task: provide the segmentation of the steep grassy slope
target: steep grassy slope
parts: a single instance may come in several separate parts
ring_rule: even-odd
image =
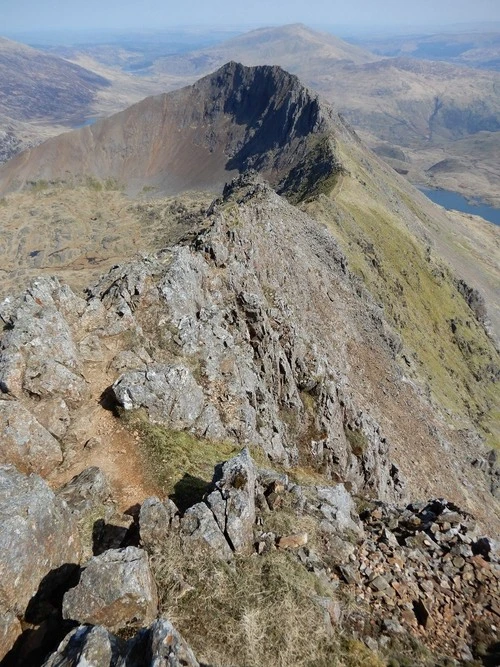
[[[405,373],[421,382],[436,405],[450,418],[456,429],[464,428],[470,419],[479,425],[488,443],[493,446],[499,441],[498,381],[500,370],[500,358],[495,347],[458,288],[456,275],[443,263],[431,239],[442,240],[438,225],[439,215],[436,210],[433,223],[432,209],[420,208],[414,194],[402,180],[395,181],[391,174],[389,189],[386,170],[382,167],[376,171],[350,152],[342,154],[342,161],[349,171],[332,193],[306,205],[308,211],[328,226],[348,256],[351,268],[382,307],[389,321],[401,335],[403,344],[401,359]]]

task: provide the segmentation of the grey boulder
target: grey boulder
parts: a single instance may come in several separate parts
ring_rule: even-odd
[[[204,398],[203,391],[196,382],[188,368],[182,365],[158,365],[150,366],[147,370],[128,372],[124,374],[113,384],[112,389],[118,403],[128,410],[143,407],[147,409],[150,416],[153,420],[162,422],[175,429],[182,429],[192,426],[202,413],[204,405]]]
[[[158,601],[156,586],[149,564],[147,552],[134,547],[128,547],[124,549],[111,549],[91,559],[84,568],[78,585],[67,592],[63,600],[63,617],[83,623],[92,624],[101,624],[112,631],[127,627],[141,627],[152,622],[157,614]]]
[[[110,633],[103,626],[79,626],[69,633],[60,644],[57,650],[43,663],[43,667],[115,667],[123,653],[125,643]]]
[[[199,667],[199,664],[190,648],[171,622],[165,619],[158,619],[148,628],[142,630],[134,637],[126,642],[115,636],[102,626],[94,626],[82,625],[76,628],[67,635],[54,653],[43,662],[44,667]]]
[[[0,605],[22,617],[29,602],[37,592],[43,579],[50,573],[55,584],[57,569],[64,570],[63,565],[78,564],[80,555],[80,545],[75,521],[64,501],[57,498],[45,482],[36,475],[27,476],[19,472],[12,466],[0,466],[0,573]]]
[[[220,529],[225,536],[232,550],[237,553],[253,551],[253,530],[256,518],[255,503],[256,482],[257,474],[255,466],[248,449],[246,447],[239,455],[224,463],[220,472],[220,478],[216,473],[215,490],[207,496],[207,503],[215,517]]]
[[[57,440],[36,420],[34,416],[17,401],[5,400],[0,400],[0,464],[13,464],[25,473],[35,472],[44,475],[50,473],[63,459],[61,448]]]

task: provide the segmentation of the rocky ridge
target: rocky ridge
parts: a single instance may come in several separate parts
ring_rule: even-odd
[[[1,405],[12,444],[2,450],[3,464],[14,462],[25,473],[46,473],[53,442],[65,468],[89,447],[96,453],[107,444],[93,438],[92,422],[101,406],[87,407],[95,383],[105,379],[95,372],[105,364],[114,379],[102,396],[105,406],[120,406],[124,414],[143,414],[167,433],[188,431],[201,449],[209,442],[226,441],[258,448],[277,469],[308,470],[324,483],[306,486],[292,482],[283,472],[264,471],[253,462],[248,450],[218,469],[199,502],[188,500],[182,512],[168,499],[150,498],[125,518],[109,500],[115,490],[95,467],[58,491],[56,499],[70,524],[75,553],[63,563],[80,562],[77,540],[83,539],[84,569],[76,586],[74,568],[46,587],[27,612],[4,593],[2,603],[6,611],[4,653],[20,633],[19,618],[56,640],[74,622],[95,624],[95,630],[74,633],[58,651],[86,651],[87,641],[130,650],[108,634],[148,625],[157,614],[156,588],[143,547],[154,557],[172,541],[191,553],[207,552],[225,563],[256,553],[265,559],[284,553],[325,587],[320,607],[331,621],[345,616],[349,629],[374,651],[393,651],[393,635],[403,639],[403,653],[414,636],[430,649],[462,659],[489,647],[498,610],[496,548],[492,540],[481,540],[469,517],[445,500],[399,508],[410,493],[379,422],[367,412],[362,379],[350,372],[354,359],[346,341],[377,340],[377,353],[399,392],[404,380],[395,358],[401,345],[398,337],[351,274],[344,254],[323,227],[296,209],[255,177],[240,177],[209,210],[209,225],[195,237],[137,262],[111,269],[81,298],[54,279],[39,279],[19,298],[6,298],[0,308],[4,326],[0,356]],[[480,493],[494,506],[491,478],[497,468],[485,449],[482,460],[490,462],[484,472],[478,458],[466,463],[472,475],[485,473],[472,509],[478,514]],[[413,387],[407,421],[425,410],[425,396]],[[361,609],[354,616],[343,609],[336,591],[358,598]],[[35,592],[42,574],[33,570],[27,550],[24,574]],[[352,495],[378,501],[374,510],[359,513]],[[31,432],[23,434],[9,416],[24,413]],[[438,419],[433,423],[435,447],[447,444]],[[189,595],[190,582],[177,573],[174,586]],[[284,509],[290,533],[272,524]],[[470,495],[460,496],[453,485],[458,501],[471,502]],[[483,628],[480,640],[475,629],[479,617]],[[440,631],[458,634],[444,641]],[[143,593],[136,600],[127,586]],[[37,446],[27,458],[25,447]],[[63,586],[64,600],[54,593]],[[50,560],[44,574],[54,572]]]
[[[281,111],[300,131],[289,146],[293,163],[268,184],[255,174],[243,174],[226,187],[189,233],[150,255],[114,267],[79,295],[55,278],[39,277],[25,291],[0,302],[0,417],[3,429],[0,463],[4,488],[0,537],[5,553],[0,591],[2,651],[8,664],[140,664],[197,664],[180,631],[204,664],[309,664],[311,653],[351,666],[355,649],[371,664],[451,664],[495,660],[498,606],[498,545],[483,533],[498,534],[498,464],[480,436],[481,419],[472,410],[454,415],[410,372],[414,363],[400,319],[420,314],[407,289],[444,296],[442,313],[427,312],[432,331],[451,332],[465,378],[474,369],[476,382],[494,383],[496,369],[481,299],[420,248],[422,227],[415,217],[412,230],[391,223],[394,210],[403,216],[403,202],[373,170],[374,163],[348,128],[275,68],[263,68],[270,81],[280,78],[284,102],[270,110],[271,125],[259,129],[266,146]],[[342,208],[353,190],[364,203],[374,187],[392,208],[385,219],[401,248],[410,248],[400,275],[397,257],[389,266],[384,236],[374,245],[363,239],[363,257],[386,286],[394,281],[406,314],[384,307],[377,283],[363,282],[354,245],[334,240],[333,223],[343,232],[358,210]],[[284,156],[258,152],[259,143],[247,126],[245,145],[238,149],[264,172]],[[217,75],[228,81],[233,102],[240,74],[250,84],[259,74],[231,64]],[[316,206],[336,210],[327,225],[305,213]],[[338,197],[319,194],[313,184],[333,188]],[[373,211],[367,204],[361,216],[370,222]],[[307,135],[307,116],[319,134]],[[325,134],[331,118],[338,134]],[[193,90],[213,86],[213,76]],[[468,359],[479,346],[479,359]],[[37,549],[24,547],[31,538]]]

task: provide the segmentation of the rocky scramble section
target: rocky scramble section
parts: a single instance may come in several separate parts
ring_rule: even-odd
[[[130,656],[145,641],[154,661],[158,651],[188,650],[164,619],[180,619],[179,629],[207,663],[264,664],[278,649],[254,639],[280,615],[279,608],[256,607],[249,618],[255,593],[241,593],[245,609],[232,611],[231,571],[242,586],[279,585],[272,597],[263,590],[262,600],[273,600],[290,610],[306,606],[311,646],[286,642],[292,627],[275,628],[282,664],[304,664],[304,650],[343,651],[336,637],[346,634],[371,654],[432,665],[436,655],[463,661],[493,655],[499,606],[497,548],[458,507],[463,504],[480,519],[479,526],[497,526],[495,458],[480,446],[474,460],[450,461],[448,434],[420,389],[407,381],[396,361],[402,342],[350,270],[345,256],[324,227],[296,209],[257,178],[240,177],[211,208],[202,230],[155,255],[113,269],[80,297],[53,278],[38,278],[20,297],[7,297],[0,306],[4,327],[0,343],[0,411],[3,421],[1,454],[6,487],[2,543],[6,546],[1,566],[18,574],[2,576],[2,648],[7,664],[79,664],[96,650],[98,664],[135,664]],[[435,494],[445,487],[453,500],[409,505],[404,502],[419,490],[405,482],[385,430],[391,431],[405,457],[414,450],[415,434],[426,433],[435,455],[450,462],[434,479]],[[194,478],[191,457],[210,452],[220,463],[222,447],[249,448],[216,469],[212,482]],[[130,474],[131,461],[140,481],[141,467],[161,476],[156,497],[139,481],[129,507],[123,505],[122,477]],[[391,381],[379,403],[368,383],[370,364],[362,375],[355,372],[362,351]],[[218,596],[216,580],[223,581],[218,616],[204,619],[205,634],[196,635],[193,614],[203,618],[195,596]],[[113,441],[96,436],[102,414],[112,420],[124,456],[108,461]],[[381,409],[391,391],[405,397],[404,416]],[[226,608],[236,626],[225,638],[213,625]],[[130,633],[150,625],[159,613],[163,620],[134,639]],[[474,495],[452,478],[475,480]],[[62,474],[71,470],[81,473],[62,485]],[[279,584],[285,572],[293,572],[293,583]],[[33,487],[33,498],[25,502],[22,489]],[[27,590],[24,598],[19,597],[18,576]],[[36,539],[37,550],[25,548],[26,541]],[[69,631],[55,656],[46,658]],[[44,474],[56,493],[34,473]],[[97,466],[106,459],[109,476]],[[422,414],[428,421],[422,432]]]
[[[210,559],[240,567],[244,555],[271,563],[282,555],[288,568],[299,568],[311,582],[310,597],[327,636],[340,630],[363,642],[371,652],[370,664],[469,665],[496,664],[500,634],[500,564],[498,544],[480,534],[471,517],[443,499],[401,507],[353,498],[342,484],[327,486],[296,484],[285,474],[258,467],[245,449],[237,457],[216,468],[213,480],[203,499],[182,512],[168,499],[149,498],[143,502],[135,523],[121,535],[115,546],[83,563],[81,574],[59,567],[58,578],[47,577],[37,596],[31,601],[24,624],[44,629],[45,642],[22,642],[7,656],[5,664],[86,665],[89,660],[98,667],[117,665],[198,665],[193,653],[169,621],[160,615],[166,612],[163,600],[158,607],[157,589],[168,585],[178,592],[169,604],[171,613],[179,614],[187,608],[198,614],[197,594],[188,557]],[[4,655],[20,631],[6,627],[12,610],[3,616],[2,650]],[[175,560],[171,582],[165,580],[161,565],[173,559],[172,544],[179,544],[182,560]],[[68,631],[54,654],[39,663],[39,655]],[[25,582],[37,582],[40,574],[26,567],[22,575]],[[3,605],[8,591],[17,590],[13,579],[4,580]],[[8,563],[14,554],[12,541],[3,551]],[[74,488],[89,489],[84,477],[73,483]],[[66,495],[65,511],[78,506]],[[183,633],[197,635],[182,620]],[[85,624],[73,629],[70,620]],[[197,650],[207,657],[197,638]],[[129,630],[143,628],[135,637]],[[295,533],[282,532],[286,528],[295,528]],[[223,568],[218,575],[222,586]]]
[[[491,664],[498,658],[498,546],[483,534],[500,534],[497,459],[484,440],[494,435],[493,393],[499,358],[485,330],[483,302],[433,257],[418,219],[372,168],[375,163],[344,124],[336,119],[339,155],[343,139],[352,147],[341,173],[329,154],[336,142],[322,133],[328,122],[318,102],[275,68],[263,68],[269,85],[278,77],[284,99],[268,109],[272,127],[281,114],[300,130],[288,146],[291,163],[273,179],[274,188],[287,190],[286,199],[254,173],[237,177],[209,207],[190,218],[154,254],[116,265],[78,294],[57,278],[42,276],[0,303],[0,442],[1,648],[6,665],[85,665],[194,664],[233,665],[409,665]],[[239,156],[247,166],[259,160],[262,172],[281,163],[284,155],[258,154],[258,146],[273,136],[237,126],[257,152]],[[258,74],[232,64],[220,72],[237,116],[238,81],[253,85]],[[326,185],[336,193],[308,199],[308,179]],[[381,194],[382,218],[371,208],[373,191]],[[213,76],[182,95],[213,86]],[[368,227],[360,240],[355,215]],[[306,116],[319,133],[306,135]],[[358,194],[360,210],[349,201]],[[321,211],[331,215],[323,225]]]

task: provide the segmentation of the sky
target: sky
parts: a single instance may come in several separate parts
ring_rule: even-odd
[[[357,25],[363,27],[440,25],[476,22],[500,22],[500,0],[379,0],[249,0],[242,2],[235,0],[9,0],[0,0],[0,34],[18,31],[37,31],[66,29],[135,30],[193,25],[226,26],[260,26],[301,22],[311,26]]]

